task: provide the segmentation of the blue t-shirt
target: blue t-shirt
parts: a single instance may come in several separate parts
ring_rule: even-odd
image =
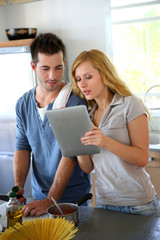
[[[38,105],[35,99],[35,87],[28,92],[23,95],[17,102],[16,107],[17,126],[16,143],[16,150],[26,150],[32,152],[32,195],[34,199],[44,199],[48,193],[53,181],[57,168],[62,156],[61,152],[52,130],[49,124],[49,122],[46,116],[43,121],[42,121],[38,111]],[[90,181],[90,175],[83,172],[80,168],[75,157],[76,165],[69,182],[59,202],[72,202],[76,203],[81,197],[90,191],[91,184]],[[71,94],[68,101],[66,106],[87,105],[86,101],[79,98],[72,93]],[[52,109],[53,103],[50,103],[47,108],[48,110]]]

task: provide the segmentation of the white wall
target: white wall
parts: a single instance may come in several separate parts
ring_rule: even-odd
[[[84,50],[88,50],[92,48],[97,48],[106,51],[106,8],[107,0],[41,0],[41,1],[29,3],[15,5],[2,7],[0,9],[0,22],[4,23],[0,27],[0,41],[6,41],[5,28],[18,27],[37,27],[39,32],[45,32],[50,31],[55,33],[60,36],[63,40],[66,46],[67,54],[67,59],[68,63],[67,66],[69,73],[73,61],[80,52]]]
[[[5,22],[6,24],[5,19],[5,8],[4,7],[0,7],[0,41],[5,41],[6,40],[5,31],[6,27]]]

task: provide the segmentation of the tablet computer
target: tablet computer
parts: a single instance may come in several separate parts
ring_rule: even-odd
[[[100,152],[100,148],[99,147],[94,145],[90,145],[86,146],[81,143],[81,137],[85,135],[85,134],[88,130],[92,129],[92,123],[89,116],[87,109],[85,105],[77,105],[79,106],[75,106],[63,108],[48,110],[46,113],[48,119],[50,123],[50,125],[56,138],[62,153],[62,156],[67,157],[71,157],[81,155],[85,155],[98,153]]]

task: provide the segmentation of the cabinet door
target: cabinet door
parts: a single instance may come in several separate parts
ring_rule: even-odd
[[[154,186],[158,196],[159,196],[160,199],[160,152],[156,151],[151,151],[149,152],[149,156],[151,160],[152,161],[149,161],[145,168],[148,173],[150,174],[150,178],[152,182],[152,183]]]
[[[96,207],[96,199],[95,186],[95,174],[93,170],[91,173],[91,181],[92,183],[91,192],[93,195],[93,201],[90,202],[90,207]]]

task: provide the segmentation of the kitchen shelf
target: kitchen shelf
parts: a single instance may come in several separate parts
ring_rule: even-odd
[[[9,47],[15,47],[26,46],[30,46],[31,44],[34,40],[35,39],[25,39],[21,40],[14,40],[2,42],[0,42],[0,48]]]
[[[35,40],[33,39],[24,39],[22,40],[14,40],[2,42],[0,42],[0,54],[4,54],[21,53],[29,53],[30,51],[30,47],[31,43]]]

